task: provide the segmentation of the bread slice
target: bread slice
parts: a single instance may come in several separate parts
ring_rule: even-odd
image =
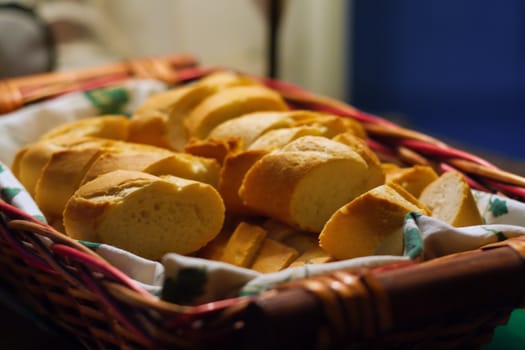
[[[284,222],[300,230],[320,232],[326,222],[333,212],[367,190],[368,167],[364,160],[348,146],[322,137],[309,136],[310,139],[301,138],[276,151],[266,154],[252,166],[245,176],[239,192],[241,198],[247,206],[262,214]]]
[[[114,142],[119,142],[114,140],[91,137],[82,137],[76,138],[66,134],[52,138],[35,142],[24,147],[17,152],[12,167],[14,175],[19,179],[29,193],[33,196],[35,195],[36,186],[42,171],[54,153],[71,148],[92,148],[103,147]]]
[[[368,166],[369,176],[367,187],[369,189],[384,184],[386,177],[381,162],[376,153],[371,150],[364,139],[352,133],[347,132],[336,135],[332,140],[348,145],[364,159]]]
[[[248,147],[260,136],[268,131],[291,126],[294,121],[291,117],[294,114],[300,113],[300,111],[265,111],[261,112],[257,111],[240,116],[236,118],[230,119],[218,125],[212,129],[208,136],[209,138],[222,139],[234,137],[238,137],[242,139],[244,147]]]
[[[302,126],[306,125],[323,127],[326,130],[323,136],[332,138],[341,133],[348,133],[356,136],[362,139],[366,138],[366,132],[363,126],[358,122],[352,119],[319,112],[311,112],[310,115],[304,115],[294,116],[295,120],[294,126]]]
[[[261,247],[253,263],[250,268],[261,273],[270,273],[279,271],[289,266],[293,260],[295,260],[299,254],[296,250],[288,246],[274,240],[267,238],[262,242]]]
[[[46,140],[67,135],[72,138],[91,137],[97,137],[118,140],[126,140],[128,136],[129,119],[125,116],[121,115],[102,115],[83,119],[82,119],[59,125],[40,137],[41,140]]]
[[[67,202],[80,185],[85,174],[91,165],[95,160],[103,151],[99,148],[84,148],[80,149],[66,149],[53,153],[43,170],[37,182],[35,189],[35,200],[44,215],[50,222],[61,218],[65,206]]]
[[[268,88],[256,85],[257,86],[247,86],[229,87],[221,90],[203,100],[199,105],[194,108],[185,120],[185,124],[189,135],[201,139],[206,138],[208,135],[216,126],[229,119],[235,118],[247,113],[258,111],[281,111],[289,109],[286,104],[279,94]]]
[[[140,171],[159,176],[164,175],[171,175],[197,181],[203,182],[218,187],[220,167],[217,161],[213,159],[205,158],[183,153],[173,152],[163,152],[141,151],[137,150],[135,151],[104,152],[93,162],[84,176],[81,183],[84,183],[92,180],[96,177],[111,171],[118,170],[131,170]]]
[[[213,239],[209,242],[202,248],[193,255],[204,259],[220,261],[224,253],[225,248],[228,242],[234,231],[240,222],[238,218],[234,218],[230,216],[226,216],[223,226],[220,233]]]
[[[192,138],[190,140],[184,147],[184,152],[197,156],[214,159],[220,164],[223,164],[226,157],[230,154],[234,154],[240,152],[243,148],[242,139],[233,137],[232,138],[222,139],[217,139],[207,138],[203,140]]]
[[[62,146],[53,142],[41,141],[25,146],[16,153],[12,166],[13,173],[26,189],[30,195],[34,197],[37,183],[43,169],[51,157],[53,153],[64,150]]]
[[[324,127],[307,125],[308,126],[301,126],[271,130],[263,134],[252,143],[247,149],[250,150],[271,150],[282,147],[291,142],[301,137],[309,135],[312,136],[323,136],[326,130]]]
[[[245,205],[239,195],[239,190],[242,184],[245,175],[254,164],[268,152],[264,150],[254,150],[252,151],[246,151],[238,153],[230,153],[225,159],[221,168],[218,189],[224,201],[228,213],[238,215],[252,216],[257,214],[256,212]]]
[[[221,261],[242,267],[247,267],[251,265],[262,244],[266,237],[267,232],[261,227],[244,221],[239,223],[235,230],[229,239],[224,249]]]
[[[432,212],[432,216],[449,224],[458,227],[476,225],[481,225],[483,221],[472,194],[470,187],[462,175],[457,172],[448,172],[443,174],[437,179],[430,183],[421,193],[419,200],[430,208]]]
[[[255,79],[251,77],[232,70],[223,70],[214,72],[213,72],[201,78],[196,84],[211,86],[215,86],[219,88],[231,86],[255,85],[259,83]]]
[[[106,243],[129,251],[145,258],[157,260],[169,252],[188,254],[196,251],[208,243],[220,232],[224,219],[224,207],[221,197],[212,186],[194,181],[171,176],[159,177],[136,171],[117,170],[100,176],[80,187],[68,202],[64,212],[64,224],[67,234],[75,239]]]
[[[405,216],[410,212],[429,214],[424,205],[415,205],[417,198],[407,198],[409,192],[400,193],[397,188],[387,185],[381,185],[363,194],[337,210],[326,223],[319,237],[320,246],[330,255],[337,259],[347,259],[364,256],[384,254],[393,255],[401,255],[403,251],[403,225]]]
[[[164,149],[146,145],[130,143],[122,141],[95,137],[73,137],[70,135],[66,134],[61,136],[39,141],[28,145],[19,151],[15,160],[17,172],[15,174],[27,190],[32,196],[36,196],[36,190],[37,184],[47,164],[55,153],[67,150],[98,149],[102,151],[115,150],[136,150],[156,152],[169,152]],[[73,161],[78,167],[78,171],[84,171],[85,167],[74,160]],[[73,169],[64,169],[70,171]]]
[[[256,83],[253,79],[231,72],[224,71],[211,74],[194,84],[176,87],[165,92],[153,95],[137,108],[131,119],[129,135],[129,141],[154,145],[178,151],[182,150],[188,139],[184,124],[184,119],[201,101],[223,88],[230,86],[255,85]]]
[[[395,183],[403,187],[415,197],[419,197],[425,187],[438,178],[438,175],[432,167],[424,165],[413,165],[415,166],[400,168],[392,168],[386,172],[386,182]]]
[[[302,266],[310,264],[321,264],[333,261],[335,259],[320,247],[318,246],[305,251],[290,264],[289,267],[295,267]]]

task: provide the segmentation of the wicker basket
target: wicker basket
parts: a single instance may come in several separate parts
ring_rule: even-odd
[[[370,270],[343,270],[286,284],[257,296],[228,299],[190,307],[160,301],[136,285],[124,274],[92,251],[0,200],[0,278],[15,289],[20,301],[76,338],[90,349],[146,349],[226,348],[273,349],[285,348],[420,349],[476,349],[490,340],[496,326],[506,322],[512,310],[523,305],[525,293],[525,254],[525,239],[511,239],[476,250],[420,263],[413,263]],[[464,173],[474,188],[489,192],[495,192],[523,201],[525,197],[525,179],[500,169],[480,158],[452,147],[429,136],[404,128],[331,99],[314,95],[296,87],[274,80],[260,79],[268,86],[281,93],[291,106],[329,112],[361,121],[368,132],[370,146],[384,159],[406,164],[430,164],[443,171],[455,169]],[[173,83],[199,78],[211,70],[196,67],[192,57],[178,56],[129,62],[85,71],[52,74],[0,82],[0,111],[14,110],[34,101],[50,98],[64,92],[108,85],[136,75],[160,79]],[[43,243],[41,236],[49,238],[51,245]]]

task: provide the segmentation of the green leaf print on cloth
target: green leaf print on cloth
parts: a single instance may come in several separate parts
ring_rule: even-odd
[[[197,297],[201,296],[204,292],[207,280],[207,274],[206,269],[189,267],[180,269],[176,275],[166,278],[162,291],[161,299],[171,302],[181,304],[191,304]]]
[[[130,95],[128,90],[122,87],[116,88],[110,88],[91,90],[85,92],[85,96],[98,108],[101,114],[125,114],[123,110],[125,105],[130,101]]]
[[[0,194],[1,198],[8,203],[12,203],[14,198],[17,195],[21,192],[22,192],[22,188],[6,187],[1,189]]]
[[[497,217],[508,213],[508,209],[507,206],[506,201],[496,197],[491,197],[489,201],[489,204],[488,209],[492,214],[495,217]]]

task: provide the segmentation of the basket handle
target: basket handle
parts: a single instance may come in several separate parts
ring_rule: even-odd
[[[180,54],[162,57],[152,57],[128,60],[94,68],[87,68],[73,71],[55,72],[10,79],[0,80],[0,115],[16,110],[32,102],[39,101],[68,92],[91,89],[122,81],[131,77],[159,79],[169,84],[177,83],[180,78],[176,72],[180,69],[197,66],[197,61],[193,56]]]

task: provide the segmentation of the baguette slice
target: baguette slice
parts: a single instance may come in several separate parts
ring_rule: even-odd
[[[432,216],[449,224],[458,227],[476,225],[481,225],[483,221],[472,194],[470,187],[462,175],[457,172],[448,172],[443,174],[437,179],[430,183],[421,193],[419,200],[430,208],[432,212]]]
[[[253,210],[246,206],[239,195],[239,190],[241,187],[245,175],[254,164],[269,152],[262,150],[254,150],[229,154],[225,159],[222,168],[221,167],[218,189],[224,201],[228,213],[238,215],[252,216],[258,214]]]
[[[46,133],[39,138],[42,140],[46,140],[67,135],[72,138],[91,137],[98,137],[107,139],[122,140],[126,140],[128,136],[129,119],[125,116],[119,115],[103,115],[94,117],[86,118],[74,121],[60,125]]]
[[[213,128],[208,137],[216,139],[223,139],[233,137],[237,137],[241,138],[245,148],[249,147],[258,137],[271,130],[289,127],[291,127],[294,122],[293,116],[306,113],[303,111],[266,111],[260,112],[256,112],[248,113],[239,117],[227,120]]]
[[[266,237],[267,233],[262,227],[244,221],[239,223],[235,230],[229,239],[224,249],[221,261],[242,267],[249,267],[252,263],[262,244]]]
[[[292,262],[289,267],[293,267],[302,266],[310,264],[320,264],[330,262],[334,260],[334,258],[324,251],[321,247],[318,246],[307,250],[303,253]]]
[[[410,212],[414,212],[429,215],[428,209],[422,204],[417,206],[418,200],[401,188],[388,185],[381,185],[361,195],[339,209],[328,220],[319,237],[320,246],[330,255],[338,259],[347,259],[364,256],[383,254],[401,255],[403,251],[403,225],[405,216]]]
[[[238,117],[244,114],[257,111],[283,111],[289,109],[279,94],[266,87],[256,85],[254,86],[247,86],[229,87],[221,90],[203,100],[199,105],[194,108],[185,120],[185,123],[189,136],[201,139],[206,138],[211,131],[218,125],[227,120]]]
[[[406,168],[392,168],[386,172],[386,181],[390,183],[393,182],[405,188],[409,192],[416,197],[420,197],[422,190],[439,177],[432,167],[424,165],[416,165]]]
[[[307,125],[308,126],[300,126],[270,130],[255,140],[247,149],[250,150],[271,150],[282,147],[299,138],[305,136],[323,136],[326,131],[324,127]]]
[[[346,132],[335,136],[332,140],[348,145],[355,151],[364,159],[368,166],[369,172],[369,178],[367,186],[368,189],[384,184],[386,177],[383,168],[379,159],[377,155],[369,148],[364,139],[355,135],[355,134]]]
[[[295,121],[294,126],[302,126],[306,125],[323,127],[326,129],[325,136],[331,138],[332,138],[339,134],[346,133],[352,134],[361,139],[366,138],[366,132],[363,126],[358,122],[352,119],[318,112],[311,112],[310,115],[300,115],[296,117],[294,115]]]
[[[251,267],[254,270],[263,273],[270,273],[279,271],[287,267],[296,259],[299,254],[296,250],[288,246],[274,240],[267,238],[262,243],[261,247]]]
[[[14,174],[20,181],[31,195],[35,196],[36,187],[42,172],[54,153],[68,149],[95,148],[103,148],[115,143],[119,143],[119,141],[94,137],[82,137],[76,138],[66,134],[61,136],[35,142],[28,145],[18,151],[12,166]]]
[[[165,175],[171,175],[192,180],[203,182],[211,185],[217,187],[219,179],[220,165],[213,159],[205,158],[183,153],[171,152],[163,152],[141,151],[135,151],[106,152],[102,154],[93,162],[84,176],[81,184],[91,181],[96,177],[114,170],[133,170],[147,173],[158,176]]]
[[[367,190],[368,167],[364,160],[348,146],[322,137],[307,136],[296,140],[280,150],[266,154],[252,166],[245,176],[239,192],[240,197],[247,206],[264,215],[284,222],[300,230],[320,233],[327,219],[340,207]]]
[[[193,84],[174,88],[162,93],[151,96],[135,111],[130,121],[129,141],[154,145],[178,151],[182,150],[188,139],[188,135],[184,126],[184,119],[200,102],[221,89],[230,86],[255,85],[255,81],[247,77],[230,72],[218,72],[210,75]]]
[[[35,200],[45,217],[51,222],[62,219],[62,213],[66,204],[69,199],[80,185],[85,173],[86,173],[91,165],[103,151],[98,148],[84,148],[80,149],[67,149],[56,152],[52,154],[50,159],[42,171],[35,188]]]
[[[242,140],[241,138],[233,138],[220,139],[207,138],[203,140],[192,138],[190,140],[184,147],[184,152],[197,156],[214,159],[220,164],[223,164],[225,159],[228,155],[240,152],[243,149]]]
[[[128,155],[132,154],[136,155],[130,164],[137,168],[144,163],[144,155],[159,157],[165,157],[172,153],[164,149],[145,145],[98,138],[79,138],[77,143],[71,143],[55,149],[53,143],[55,139],[45,140],[35,145],[37,153],[42,158],[35,158],[35,164],[28,164],[28,169],[32,169],[35,173],[31,175],[38,178],[34,190],[34,199],[48,220],[56,222],[61,219],[63,210],[67,201],[84,181],[87,176],[93,176],[91,169],[104,154],[114,154]],[[46,164],[40,170],[40,161],[47,160]],[[113,163],[115,171],[121,164]],[[218,177],[218,170],[216,167],[215,172],[216,182]]]
[[[212,186],[198,182],[170,176],[159,177],[136,171],[117,170],[100,176],[80,187],[68,202],[64,211],[64,224],[67,234],[75,239],[104,243],[116,246],[148,259],[159,260],[165,253],[172,252],[182,254],[189,254],[195,252],[219,234],[224,220],[224,207],[221,197]]]

